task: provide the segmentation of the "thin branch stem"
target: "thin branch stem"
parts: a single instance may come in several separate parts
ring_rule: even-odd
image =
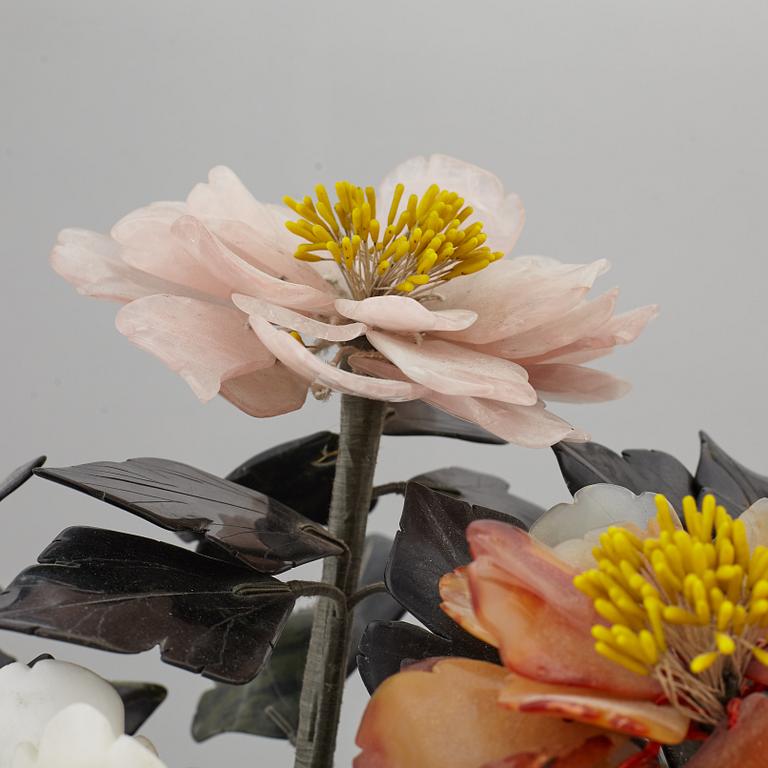
[[[352,610],[358,603],[372,595],[388,592],[386,585],[383,581],[379,581],[370,584],[358,590],[350,596],[347,601],[347,606],[348,610]]]
[[[375,486],[372,491],[372,498],[378,498],[385,495],[393,494],[404,495],[407,487],[407,483],[403,481],[396,481]]]

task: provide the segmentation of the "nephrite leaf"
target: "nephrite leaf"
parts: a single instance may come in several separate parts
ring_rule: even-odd
[[[685,467],[674,457],[664,452],[653,450],[626,450],[619,455],[596,442],[579,443],[560,442],[552,447],[569,491],[573,494],[583,487],[598,483],[607,483],[625,487],[637,494],[644,492],[653,492],[665,494],[675,508],[679,508],[682,498],[687,495],[696,495],[698,488],[697,483]]]
[[[121,697],[125,707],[125,732],[130,735],[134,735],[167,697],[167,690],[162,686],[157,684],[141,682],[111,682]]]
[[[34,473],[35,469],[43,465],[46,460],[46,456],[40,456],[27,462],[16,469],[0,482],[0,501],[7,497],[27,481]]]
[[[317,523],[327,523],[338,450],[338,435],[327,430],[281,444],[256,455],[239,466],[226,477],[230,481],[267,495]]]
[[[361,677],[370,694],[388,677],[400,671],[402,667],[428,658],[448,656],[458,656],[481,659],[493,663],[500,663],[498,652],[491,646],[481,642],[463,643],[461,637],[451,640],[441,637],[413,624],[399,621],[377,621],[369,624],[361,639],[357,663]]]
[[[276,573],[319,558],[342,554],[343,548],[324,529],[268,496],[190,466],[169,460],[153,458],[136,458],[121,463],[100,462],[64,468],[46,468],[37,471],[41,477],[61,483],[104,500],[169,530],[202,535],[255,570],[270,573]]]
[[[526,528],[533,524],[545,510],[508,492],[509,484],[504,480],[498,477],[458,467],[451,467],[428,472],[411,479],[411,482],[427,486],[433,490],[442,492],[475,505],[491,509],[511,515],[524,524]]]
[[[411,436],[427,435],[453,438],[473,442],[491,444],[507,444],[504,440],[470,422],[455,417],[422,401],[417,400],[390,404],[384,427],[384,435]]]
[[[760,475],[748,469],[733,459],[704,432],[700,432],[701,445],[699,462],[696,473],[696,479],[701,487],[701,494],[712,493],[717,497],[718,501],[725,505],[732,515],[738,515],[759,499],[768,496],[768,477]]]
[[[440,609],[439,580],[443,575],[469,563],[471,559],[465,535],[468,524],[476,519],[491,519],[500,520],[524,527],[520,521],[506,513],[480,507],[432,490],[416,483],[409,483],[405,497],[399,532],[397,533],[386,572],[386,583],[391,594],[430,630],[446,638],[465,638],[467,643],[480,643],[462,629]]]
[[[251,683],[243,686],[217,685],[202,695],[192,726],[193,737],[199,742],[224,732],[240,732],[275,738],[286,738],[294,734],[298,726],[299,702],[313,616],[313,610],[304,609],[294,612],[285,627],[265,668]],[[355,670],[357,659],[355,651],[368,624],[377,619],[395,619],[403,615],[403,609],[390,595],[384,593],[368,597],[355,608],[351,638],[351,652],[348,674]],[[392,543],[386,536],[373,535],[368,537],[363,556],[361,586],[382,581],[387,560]]]
[[[0,628],[76,643],[114,652],[137,653],[159,646],[164,661],[224,682],[243,683],[253,678],[263,666],[294,605],[294,597],[289,586],[268,576],[256,574],[248,568],[209,558],[179,547],[136,536],[94,528],[77,527],[67,529],[39,556],[38,563],[22,572],[0,596]]]

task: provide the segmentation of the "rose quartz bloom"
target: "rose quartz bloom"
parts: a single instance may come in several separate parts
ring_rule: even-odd
[[[582,403],[609,400],[625,394],[627,383],[583,365],[636,338],[656,311],[652,305],[614,316],[616,289],[592,299],[585,298],[596,278],[608,269],[604,259],[580,266],[538,257],[505,258],[481,270],[420,291],[416,299],[394,289],[371,296],[352,296],[332,258],[314,263],[294,258],[301,239],[284,227],[293,214],[287,207],[258,203],[231,170],[219,166],[181,202],[158,202],[128,214],[106,235],[75,229],[62,230],[52,254],[52,267],[83,294],[124,303],[116,318],[119,331],[180,374],[203,402],[218,393],[250,415],[269,416],[300,409],[310,388],[320,397],[330,390],[386,401],[421,400],[478,425],[513,443],[538,447],[584,435],[545,409],[543,399]],[[417,157],[397,167],[383,180],[377,196],[386,207],[398,183],[405,184],[406,194],[423,195],[431,183],[463,195],[485,227],[486,244],[499,254],[511,251],[522,229],[525,214],[517,195],[506,195],[498,178],[484,170],[446,156]]]

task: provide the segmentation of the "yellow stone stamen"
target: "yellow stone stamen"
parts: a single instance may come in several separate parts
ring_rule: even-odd
[[[666,497],[656,496],[658,535],[643,540],[627,529],[612,527],[602,534],[593,552],[598,567],[575,576],[574,586],[594,601],[595,610],[608,624],[592,627],[597,653],[635,673],[655,676],[672,704],[699,722],[715,724],[722,716],[726,701],[740,691],[748,665],[753,658],[768,667],[768,651],[762,647],[768,626],[768,549],[762,546],[750,549],[744,522],[733,518],[709,495],[703,498],[700,510],[692,496],[683,499],[682,509],[686,530],[679,529]]]
[[[420,299],[435,287],[458,277],[480,271],[504,255],[484,245],[487,238],[481,222],[465,223],[474,211],[457,193],[442,189],[436,184],[431,185],[420,198],[412,193],[401,210],[405,190],[402,184],[396,185],[387,213],[386,226],[378,219],[376,193],[372,187],[361,188],[342,180],[334,186],[338,202],[333,204],[324,185],[315,186],[316,202],[305,196],[301,202],[286,196],[283,202],[299,216],[298,220],[285,222],[288,230],[306,242],[298,246],[294,254],[297,259],[308,262],[336,261],[354,299],[391,294],[407,294]]]

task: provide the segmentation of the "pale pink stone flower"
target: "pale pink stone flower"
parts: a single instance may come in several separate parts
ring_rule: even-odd
[[[288,207],[258,203],[231,170],[219,166],[181,202],[158,202],[128,214],[106,235],[72,228],[62,231],[52,254],[52,267],[83,294],[124,303],[116,318],[119,331],[180,374],[203,402],[219,393],[251,416],[271,416],[301,408],[310,387],[318,397],[332,390],[384,401],[421,400],[477,424],[511,442],[536,448],[584,435],[547,410],[542,399],[590,403],[619,397],[627,391],[628,383],[583,365],[636,338],[657,310],[652,305],[614,316],[616,289],[590,300],[585,297],[608,263],[566,264],[536,256],[497,260],[512,249],[523,227],[524,211],[517,195],[506,194],[499,179],[483,169],[445,156],[407,160],[384,178],[377,195],[384,206],[401,193],[439,200],[455,201],[458,195],[434,198],[434,189],[455,190],[467,204],[453,224],[470,228],[462,233],[445,222],[442,235],[419,247],[417,239],[434,233],[405,227],[397,240],[413,242],[410,251],[385,259],[387,241],[394,254],[396,215],[387,227],[366,220],[376,215],[372,189],[358,191],[356,225],[335,234],[327,218],[300,219],[295,231],[322,224],[303,239],[285,226],[294,213]],[[477,235],[466,258],[459,247],[463,235]],[[352,256],[340,254],[354,232],[363,231],[363,240],[352,238]]]

